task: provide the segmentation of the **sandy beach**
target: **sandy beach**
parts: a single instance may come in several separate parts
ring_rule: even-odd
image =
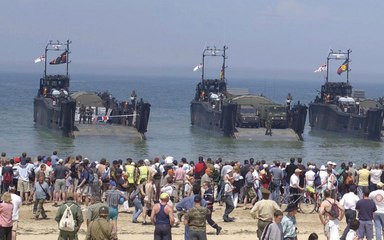
[[[236,238],[238,240],[253,239],[257,239],[256,232],[257,222],[250,215],[250,210],[245,210],[239,205],[230,216],[236,217],[236,221],[232,223],[223,222],[222,217],[224,206],[219,206],[216,203],[213,218],[223,229],[220,235],[215,235],[215,230],[208,225],[207,227],[208,239],[213,240],[227,240]],[[48,240],[57,239],[58,233],[58,229],[57,224],[54,220],[57,208],[52,207],[52,203],[46,203],[45,207],[47,211],[48,219],[42,220],[34,220],[32,213],[32,205],[23,205],[20,211],[20,219],[17,239],[22,240],[28,240],[36,238],[40,240]],[[153,239],[153,234],[154,226],[149,225],[135,224],[131,223],[132,213],[127,213],[121,206],[118,221],[118,232],[119,239],[141,240],[148,239]],[[319,239],[325,239],[320,221],[318,217],[317,213],[309,214],[302,214],[298,213],[297,217],[298,237],[299,240],[306,240],[311,232],[315,232],[319,235]],[[172,230],[174,240],[183,240],[184,228],[182,225]],[[80,229],[79,240],[85,239],[86,227],[85,222]],[[345,228],[345,223],[343,220],[341,224],[341,229]]]

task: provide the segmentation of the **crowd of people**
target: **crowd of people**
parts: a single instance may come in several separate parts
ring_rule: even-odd
[[[77,232],[85,220],[87,227],[86,239],[117,239],[119,207],[133,207],[132,224],[155,224],[154,239],[172,239],[172,228],[184,224],[184,240],[206,239],[206,223],[215,229],[217,236],[222,230],[219,221],[212,218],[215,203],[226,206],[221,220],[228,223],[238,221],[230,215],[241,203],[243,209],[250,209],[250,215],[257,220],[257,235],[259,239],[297,239],[297,230],[296,215],[299,210],[297,203],[290,203],[282,210],[280,201],[282,194],[295,199],[300,193],[311,197],[319,203],[318,213],[320,221],[324,226],[324,233],[328,240],[341,239],[374,239],[373,224],[376,238],[381,240],[384,221],[384,183],[383,165],[368,166],[364,162],[359,169],[352,163],[338,165],[332,161],[320,166],[313,162],[303,163],[301,158],[292,158],[286,162],[275,161],[268,163],[264,160],[256,161],[252,158],[241,162],[199,157],[196,162],[182,158],[178,161],[170,156],[151,160],[145,159],[136,161],[132,159],[108,161],[105,157],[98,161],[91,161],[81,156],[61,158],[55,150],[51,156],[38,156],[34,159],[23,152],[20,157],[8,158],[5,152],[1,156],[1,182],[2,202],[0,206],[0,239],[15,239],[18,225],[18,211],[22,204],[33,204],[33,212],[36,220],[48,218],[43,205],[48,201],[52,201],[57,210],[55,219],[59,225],[59,239],[77,239]],[[339,233],[339,224],[345,215],[347,226],[340,237]],[[61,227],[63,218],[68,218],[69,211],[71,220],[66,227]],[[307,239],[318,239],[317,233],[313,233]]]

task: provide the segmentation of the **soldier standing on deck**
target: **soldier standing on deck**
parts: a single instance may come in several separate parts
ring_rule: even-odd
[[[271,117],[268,113],[268,117],[267,117],[265,125],[266,129],[265,135],[269,135],[272,136],[272,130],[271,132],[272,122]]]
[[[86,108],[84,104],[82,104],[79,110],[79,125],[83,119],[83,124],[85,124]]]
[[[89,106],[86,112],[86,115],[88,124],[92,124],[92,120],[93,110],[91,106]]]

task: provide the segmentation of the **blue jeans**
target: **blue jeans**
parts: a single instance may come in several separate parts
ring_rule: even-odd
[[[371,221],[364,221],[360,220],[360,225],[358,231],[358,235],[360,239],[363,239],[365,235],[366,237],[367,240],[372,240],[373,238],[373,222]]]
[[[141,201],[137,196],[133,201],[134,207],[135,205],[135,210],[133,214],[132,219],[133,221],[137,221],[137,219],[143,211],[143,207]]]
[[[276,184],[275,187],[271,193],[270,198],[272,200],[273,200],[278,204],[279,204],[280,198],[280,184]],[[272,184],[274,183],[269,183]]]
[[[189,226],[187,225],[185,225],[184,238],[184,240],[189,240]]]
[[[384,213],[374,213],[373,216],[375,227],[376,236],[376,240],[381,240],[382,238],[382,232],[384,232]]]

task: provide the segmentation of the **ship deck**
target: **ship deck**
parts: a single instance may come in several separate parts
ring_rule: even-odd
[[[78,129],[78,131],[74,131],[74,135],[75,137],[84,136],[111,136],[122,137],[131,140],[143,140],[144,136],[140,133],[138,132],[136,128],[122,125],[110,124],[75,124],[75,125]]]
[[[272,136],[266,135],[265,136],[266,129],[264,128],[236,128],[238,132],[235,132],[235,138],[238,139],[248,140],[259,141],[298,141],[300,140],[298,136],[293,130],[289,128],[285,129],[272,129]]]

